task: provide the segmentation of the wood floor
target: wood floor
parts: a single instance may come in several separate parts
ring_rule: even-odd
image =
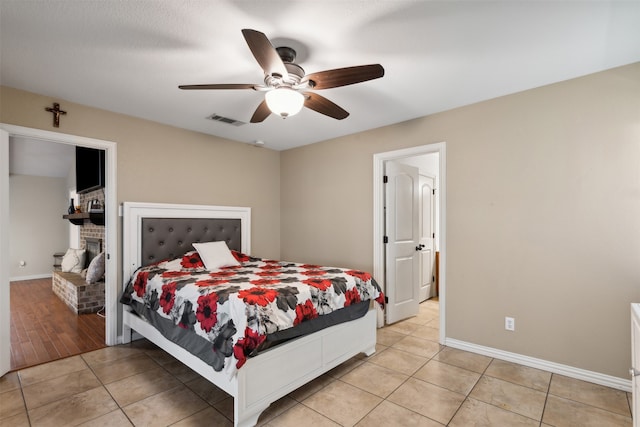
[[[53,293],[50,278],[10,282],[10,298],[11,370],[15,370],[106,347],[105,342],[105,319],[97,314],[76,315]]]

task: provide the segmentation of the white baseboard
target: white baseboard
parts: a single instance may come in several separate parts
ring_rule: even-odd
[[[46,274],[33,275],[25,276],[10,277],[9,280],[11,282],[15,281],[32,280],[46,278],[51,278],[52,276],[51,272]]]
[[[548,361],[479,345],[449,338],[445,338],[445,345],[450,347],[520,364],[526,366],[543,370],[573,378],[593,383],[628,392],[632,392],[632,383],[630,379],[620,378],[553,362]]]

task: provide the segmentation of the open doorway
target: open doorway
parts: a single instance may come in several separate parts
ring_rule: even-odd
[[[116,247],[117,241],[116,224],[117,210],[115,193],[116,183],[115,169],[116,163],[116,144],[112,142],[10,125],[0,124],[0,158],[3,166],[2,171],[0,201],[4,208],[0,216],[0,230],[3,236],[9,236],[10,225],[9,210],[9,161],[9,137],[18,138],[34,139],[44,143],[57,143],[69,145],[96,148],[105,151],[105,175],[106,181],[104,197],[104,211],[103,215],[105,230],[104,248],[105,256],[105,306],[104,310],[105,320],[104,340],[107,345],[113,345],[117,343],[117,275],[116,265],[117,253]],[[8,321],[1,326],[0,337],[0,347],[2,353],[0,357],[0,375],[8,370],[10,357],[9,303],[0,306],[1,317]],[[0,251],[6,255],[0,258],[0,271],[4,272],[0,277],[0,300],[9,302],[9,281],[10,261],[9,253],[10,239],[6,239]],[[65,196],[66,206],[70,201]],[[62,222],[61,214],[65,213],[66,209],[59,213]]]
[[[387,291],[386,275],[385,210],[385,185],[383,179],[385,175],[385,166],[387,162],[421,163],[420,159],[433,154],[437,154],[437,172],[434,178],[438,200],[434,213],[435,217],[434,232],[438,234],[437,245],[433,248],[438,250],[438,264],[437,268],[438,276],[437,280],[438,288],[437,292],[440,306],[440,343],[444,343],[446,335],[445,313],[446,307],[446,279],[445,275],[446,251],[446,168],[446,147],[444,142],[382,153],[374,154],[374,228],[373,232],[374,250],[374,276],[383,279],[381,285]],[[422,291],[434,294],[434,289]],[[425,175],[432,175],[430,172]]]
[[[105,288],[102,244],[105,240],[104,209],[92,209],[93,221],[63,219],[71,209],[88,213],[87,200],[100,200],[100,208],[104,203],[104,150],[88,148],[55,142],[9,136],[10,282],[11,344],[11,369],[16,370],[105,347],[105,325],[104,306]],[[81,255],[75,263],[68,262],[77,255]],[[97,154],[88,158],[84,153]]]

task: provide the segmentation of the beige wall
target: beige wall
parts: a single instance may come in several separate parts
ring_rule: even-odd
[[[629,303],[640,301],[640,62],[636,64],[508,96],[395,125],[283,152],[281,156],[281,235],[283,259],[343,265],[373,270],[372,228],[372,155],[376,153],[444,141],[447,145],[447,179],[446,234],[447,242],[446,325],[447,337],[627,379],[630,362]],[[516,332],[504,331],[504,316],[516,318]]]
[[[1,87],[0,122],[117,142],[117,202],[134,201],[246,206],[252,208],[252,251],[255,255],[277,258],[280,254],[280,213],[279,152],[230,141],[153,122],[51,98],[6,87]],[[60,102],[68,114],[62,117],[60,128],[52,128],[51,115],[43,110],[54,101]]]
[[[10,224],[10,279],[15,280],[24,279],[35,276],[50,276],[53,269],[53,254],[57,252],[65,252],[68,247],[68,223],[61,218],[68,208],[66,178],[55,178],[21,175],[10,175],[9,180]],[[21,259],[27,264],[23,267],[18,266]]]

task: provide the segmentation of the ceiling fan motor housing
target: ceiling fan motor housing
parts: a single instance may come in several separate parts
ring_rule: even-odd
[[[284,78],[279,74],[275,73],[265,76],[265,85],[272,87],[278,87],[285,86],[290,87],[299,85],[301,81],[305,76],[305,72],[303,68],[293,62],[296,57],[296,51],[290,47],[283,46],[275,49],[282,60],[288,74],[288,78]]]
[[[277,47],[276,50],[278,54],[284,63],[293,63],[295,60],[297,55],[296,51],[292,48],[285,46],[281,46],[283,47]]]

